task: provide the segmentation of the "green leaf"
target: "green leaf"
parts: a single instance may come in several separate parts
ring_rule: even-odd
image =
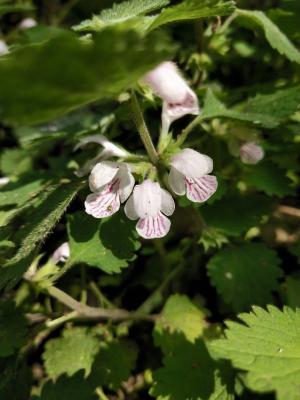
[[[267,311],[259,307],[254,307],[252,313],[239,315],[240,320],[245,324],[230,322],[226,323],[228,328],[225,332],[226,338],[215,342],[213,347],[221,357],[231,360],[234,366],[247,372],[246,383],[249,388],[257,392],[263,392],[276,391],[278,400],[295,400],[299,398],[300,367],[300,309],[294,310],[287,307],[282,311],[273,306],[268,306]]]
[[[1,154],[0,161],[0,166],[1,172],[5,175],[19,175],[27,171],[32,171],[32,160],[27,151],[21,149],[15,148],[13,149],[7,149]]]
[[[64,376],[60,377],[57,381],[53,382],[50,381],[46,382],[42,389],[42,392],[39,400],[56,400],[60,399],[81,400],[96,400],[99,398],[95,394],[95,386],[93,386],[89,380],[84,379],[83,373],[84,372],[80,371],[74,375],[70,378]]]
[[[293,308],[300,308],[300,276],[299,274],[295,274],[287,277],[284,283],[283,288],[283,296],[284,304],[285,304]]]
[[[249,99],[244,103],[241,104],[240,108],[243,112],[247,113],[256,114],[267,115],[271,118],[273,118],[277,125],[283,122],[295,113],[300,106],[300,85],[278,89],[272,93],[268,94],[259,94],[254,97]]]
[[[34,174],[30,174],[25,177],[23,177],[14,182],[10,182],[1,189],[0,194],[0,207],[10,205],[16,205],[20,206],[23,205],[36,196],[41,190],[47,187],[43,183],[43,178],[37,179],[32,175]]]
[[[135,365],[137,357],[137,350],[133,343],[124,340],[122,341],[114,341],[107,343],[103,343],[99,352],[94,362],[91,374],[91,381],[95,383],[96,386],[105,386],[115,390],[119,388],[122,382],[128,379]]]
[[[214,228],[222,234],[236,236],[240,235],[249,229],[258,225],[262,222],[263,216],[268,215],[272,208],[272,201],[265,196],[252,194],[244,195],[237,194],[224,197],[220,200],[210,205],[207,204],[203,207],[201,207],[201,213],[206,223],[210,228]],[[238,214],[239,218],[235,218]]]
[[[0,357],[6,357],[13,354],[15,350],[21,347],[25,343],[27,332],[27,325],[25,317],[19,309],[17,309],[14,303],[10,301],[0,303]]]
[[[296,62],[300,64],[300,53],[294,45],[288,38],[262,11],[258,11],[242,10],[238,9],[237,12],[238,16],[250,21],[254,23],[260,27],[264,32],[266,38],[271,46],[281,54],[286,56],[290,61]]]
[[[29,11],[33,10],[34,8],[31,2],[32,1],[21,1],[5,0],[1,0],[0,3],[0,16],[2,16],[8,13],[22,12]]]
[[[272,291],[279,289],[278,280],[282,275],[282,271],[279,267],[280,261],[275,251],[259,243],[246,243],[241,245],[221,250],[214,256],[210,260],[207,265],[208,274],[212,283],[216,288],[220,296],[227,303],[232,307],[234,311],[241,311],[248,308],[252,305],[264,305],[272,301]]]
[[[201,115],[201,119],[222,118],[227,118],[246,122],[250,122],[254,124],[269,128],[275,128],[296,112],[300,104],[300,86],[296,86],[278,90],[270,94],[261,94],[249,99],[245,102],[232,109],[228,109],[223,103],[219,101],[213,92],[209,88],[206,94],[203,111]]]
[[[136,251],[139,247],[139,242],[134,227],[135,224],[128,220],[123,214],[119,213],[106,220],[100,220],[92,217],[85,213],[77,212],[69,217],[68,227],[70,250],[71,256],[69,262],[72,264],[81,263],[85,263],[91,266],[99,268],[105,272],[110,274],[119,272],[128,265],[128,261],[134,257]]]
[[[18,231],[18,235],[22,240],[21,244],[15,256],[7,262],[5,266],[0,269],[0,288],[9,283],[13,284],[18,281],[29,266],[32,258],[33,251],[39,247],[49,234],[64,213],[66,209],[82,186],[82,181],[77,181],[53,186],[49,188],[49,192],[43,202],[36,207],[31,209],[27,216],[27,223]]]
[[[74,327],[76,328],[64,329],[62,337],[50,340],[46,343],[45,350],[43,354],[43,358],[46,371],[50,378],[56,378],[64,373],[71,376],[80,370],[84,370],[86,377],[90,373],[94,359],[100,347],[100,341],[93,332],[84,327]]]
[[[154,20],[148,29],[150,31],[157,28],[161,26],[169,23],[187,20],[206,18],[217,16],[228,15],[232,13],[235,9],[235,5],[234,1],[220,0],[185,0],[180,3],[174,6],[165,8]]]
[[[13,123],[32,124],[49,120],[57,117],[77,108],[97,100],[114,98],[122,91],[136,84],[137,80],[160,62],[170,57],[175,47],[167,43],[165,36],[157,33],[152,34],[143,39],[134,31],[119,31],[108,29],[94,35],[94,42],[81,40],[71,33],[63,33],[46,42],[20,47],[0,60],[0,74],[2,83],[0,89],[0,99],[2,119]]]
[[[31,369],[18,357],[7,357],[0,360],[0,373],[1,377],[0,384],[0,398],[4,400],[27,400],[30,398],[31,386],[32,382]]]
[[[294,193],[294,190],[290,187],[291,182],[289,178],[286,176],[286,172],[280,168],[275,164],[271,162],[265,161],[267,162],[262,162],[253,167],[246,172],[244,179],[247,184],[265,192],[269,196],[275,195],[279,197],[283,197]]]
[[[177,294],[170,296],[165,304],[160,316],[155,325],[154,334],[156,344],[161,346],[165,352],[171,345],[171,336],[165,335],[166,332],[171,334],[177,333],[181,333],[186,339],[192,343],[201,336],[205,327],[206,323],[204,319],[204,312],[194,305],[188,297],[184,295]]]
[[[100,31],[109,26],[119,24],[133,19],[136,17],[147,14],[163,7],[169,4],[170,0],[130,0],[117,4],[113,4],[112,8],[103,10],[99,16],[93,16],[92,20],[87,20],[83,21],[78,25],[72,28],[76,31]]]
[[[206,345],[203,341],[197,340],[194,344],[181,339],[174,352],[168,354],[163,361],[163,367],[154,372],[153,376],[154,384],[150,391],[150,394],[160,400],[181,400],[185,399],[194,400],[233,400],[234,397],[232,393],[231,382],[227,383],[230,379],[226,376],[228,373],[222,364],[217,362],[211,358]]]

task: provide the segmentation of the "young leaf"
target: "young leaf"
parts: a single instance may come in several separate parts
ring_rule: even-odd
[[[89,42],[78,39],[75,35],[65,32],[48,41],[33,45],[20,47],[0,60],[0,67],[1,84],[0,91],[1,116],[3,120],[13,123],[32,124],[50,120],[96,100],[114,98],[122,91],[133,85],[148,71],[172,54],[174,46],[169,44],[164,35],[155,33],[142,38],[134,31],[118,31],[111,28],[95,34],[93,42]]]
[[[163,360],[164,366],[153,373],[154,384],[149,393],[158,399],[183,400],[183,399],[198,400],[233,400],[234,398],[232,391],[230,379],[225,375],[228,375],[228,368],[212,359],[204,342],[198,339],[194,344],[184,340],[180,337],[176,350],[168,354]]]
[[[139,242],[135,233],[134,224],[119,213],[110,218],[103,221],[94,218],[84,213],[79,212],[70,216],[68,226],[70,250],[71,255],[69,263],[73,264],[80,263],[85,263],[93,267],[97,267],[110,274],[119,272],[128,265],[128,261],[134,257],[135,253],[139,246]]]
[[[46,343],[45,350],[43,354],[43,358],[46,371],[49,376],[54,379],[63,374],[67,374],[70,377],[80,370],[84,370],[86,376],[89,375],[95,357],[98,352],[100,345],[100,341],[93,332],[84,327],[76,327],[69,329],[65,329],[62,337],[50,340]]]
[[[300,347],[299,339],[300,335],[300,309],[293,310],[287,307],[282,311],[273,306],[268,306],[267,311],[259,307],[254,307],[252,312],[245,314],[240,314],[239,317],[243,324],[235,322],[228,322],[225,334],[226,338],[213,343],[213,348],[220,357],[231,360],[234,366],[247,372],[246,383],[249,388],[257,392],[263,392],[276,391],[278,400],[296,400],[299,396],[300,368],[300,355],[299,351]]]
[[[263,30],[267,40],[268,40],[269,44],[281,54],[286,56],[290,61],[294,61],[300,64],[300,53],[298,50],[283,32],[266,16],[264,12],[260,11],[254,11],[237,9],[237,13],[240,17],[245,18],[249,20],[259,26]]]
[[[83,21],[78,25],[72,28],[76,31],[100,31],[108,26],[122,23],[133,19],[136,17],[148,14],[169,4],[170,0],[130,0],[117,4],[113,4],[112,8],[108,9],[104,9],[99,16],[93,16],[92,20],[87,20]]]
[[[227,303],[236,311],[241,311],[248,308],[252,305],[264,305],[272,301],[272,291],[278,289],[278,280],[281,276],[282,272],[279,266],[280,261],[275,251],[270,249],[263,244],[255,243],[248,243],[222,250],[212,257],[207,265],[208,274],[212,283],[216,288],[219,294],[223,299]]]
[[[14,353],[16,349],[20,348],[25,342],[27,333],[27,325],[26,320],[23,314],[18,310],[13,302],[7,301],[0,304],[0,357],[6,357]]]
[[[174,6],[166,8],[156,17],[148,29],[150,31],[168,23],[181,21],[219,16],[231,14],[235,9],[235,5],[234,1],[228,0],[185,0],[180,3]]]
[[[164,335],[165,332],[172,334],[178,334],[180,333],[184,335],[186,339],[192,343],[202,335],[205,326],[204,313],[199,308],[195,306],[187,296],[178,294],[176,294],[169,297],[162,311],[161,316],[155,325],[154,334],[156,344],[162,347],[165,352],[171,343],[168,343],[169,335]]]

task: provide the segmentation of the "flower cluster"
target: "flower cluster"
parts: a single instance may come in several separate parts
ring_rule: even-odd
[[[128,154],[100,135],[96,136],[89,137],[79,145],[81,146],[92,141],[101,144],[106,157],[101,157],[100,161],[93,165],[89,178],[89,186],[92,193],[87,196],[85,203],[86,212],[96,218],[102,218],[111,216],[119,210],[122,203],[126,202],[124,210],[127,217],[132,220],[138,220],[136,227],[138,234],[146,239],[161,238],[169,232],[171,224],[169,217],[175,212],[175,202],[171,194],[161,186],[159,182],[148,178],[135,185],[135,179],[129,163],[112,161],[107,159],[113,157],[126,159]],[[190,148],[179,149],[170,158],[168,162],[169,171],[168,184],[173,193],[180,196],[185,195],[193,202],[203,203],[217,190],[217,178],[210,174],[213,169],[213,159]],[[171,62],[164,62],[144,77],[143,81],[150,86],[154,93],[163,99],[162,115],[162,131],[168,133],[171,123],[177,119],[187,114],[200,114],[198,100],[195,94],[190,88],[179,72],[175,64]]]
[[[86,212],[96,218],[101,218],[111,216],[119,210],[121,203],[126,202],[125,213],[130,220],[138,220],[136,228],[140,236],[147,239],[164,237],[170,230],[170,220],[166,217],[173,215],[175,208],[175,201],[169,192],[161,187],[159,183],[146,179],[140,184],[135,185],[135,179],[127,164],[109,161],[104,161],[95,165],[91,172],[89,179],[89,186],[93,193],[88,195],[85,202]],[[213,168],[213,159],[194,150],[186,148],[173,156],[170,162],[170,172],[168,178],[169,184],[173,192],[178,195],[186,195],[191,201],[200,203],[205,201],[217,190],[217,180],[215,176],[209,175]]]

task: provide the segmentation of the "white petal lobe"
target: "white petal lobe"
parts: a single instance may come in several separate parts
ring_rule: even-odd
[[[135,210],[134,205],[133,196],[130,196],[125,205],[124,210],[125,213],[127,217],[131,220],[135,220],[139,218],[139,217]]]
[[[108,161],[102,161],[104,162],[97,163],[93,168],[90,175],[89,180],[89,184],[91,191],[95,192],[99,190],[105,185],[112,181],[119,169],[119,164],[117,163],[112,162]]]
[[[161,209],[162,213],[168,216],[170,216],[174,213],[175,209],[175,203],[173,198],[169,192],[163,189],[161,189]]]
[[[161,208],[161,190],[159,185],[157,182],[153,182],[148,179],[141,184],[136,186],[134,190],[133,195],[134,207],[137,214],[140,218],[145,218],[149,216],[156,216],[159,212]]]
[[[186,148],[179,153],[174,156],[171,161],[171,165],[184,175],[188,177],[194,178],[203,176],[210,173],[213,168],[213,161],[211,158],[192,149]]]
[[[178,195],[183,195],[186,193],[186,189],[184,175],[183,175],[178,171],[174,168],[172,167],[168,178],[169,184],[173,192]]]

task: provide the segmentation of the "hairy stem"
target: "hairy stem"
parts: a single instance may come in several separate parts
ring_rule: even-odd
[[[130,312],[126,310],[122,309],[108,309],[93,307],[83,304],[74,299],[66,293],[53,286],[47,289],[50,296],[51,296],[69,308],[77,312],[78,317],[84,317],[94,319],[108,319],[116,321],[127,320],[145,320],[154,321],[158,316],[152,315],[148,315],[139,311],[134,312]]]
[[[181,146],[185,141],[190,133],[195,127],[201,123],[203,119],[201,115],[199,115],[184,129],[182,131],[180,135],[178,136],[176,141],[177,145]]]
[[[141,139],[143,143],[148,154],[149,158],[155,166],[159,160],[157,152],[155,148],[147,127],[145,122],[143,116],[139,103],[134,91],[132,91],[131,98],[131,106],[133,118],[135,124],[139,133]]]

